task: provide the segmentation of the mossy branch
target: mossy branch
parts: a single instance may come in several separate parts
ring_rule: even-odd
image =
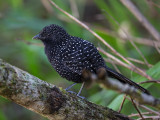
[[[0,59],[0,95],[26,108],[41,115],[46,117],[51,120],[90,120],[88,119],[97,120],[114,120],[130,120],[130,118],[126,117],[126,116],[119,113],[108,108],[91,103],[86,100],[81,99],[76,96],[77,95],[67,93],[66,91],[53,85],[41,80],[34,76],[22,70],[7,63]]]

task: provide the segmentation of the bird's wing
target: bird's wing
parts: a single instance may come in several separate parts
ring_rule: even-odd
[[[69,41],[68,45],[65,46],[67,47],[62,49],[62,53],[63,53],[61,57],[63,59],[61,60],[64,65],[65,66],[70,70],[73,72],[74,72],[80,75],[82,74],[83,66],[84,68],[83,63],[83,58],[84,58],[82,49],[81,42],[76,42],[74,41],[70,42]]]
[[[64,53],[62,57],[62,58],[66,58],[63,61],[63,62],[70,70],[79,74],[80,75],[81,75],[83,70],[85,69],[91,71],[89,72],[93,72],[96,73],[96,69],[97,65],[99,67],[102,62],[100,62],[104,60],[103,59],[100,55],[97,50],[92,43],[89,42],[85,40],[80,39],[82,38],[73,37],[72,42],[68,43],[67,48],[63,50],[64,52],[62,53]],[[101,63],[99,64],[96,63]]]
[[[82,66],[79,64],[77,60],[68,61],[64,60],[66,61],[63,61],[64,66],[66,66],[69,70],[78,74],[81,75],[82,70]]]
[[[85,52],[84,53],[87,58],[87,60],[88,60],[92,70],[96,73],[96,72],[99,68],[104,67],[106,66],[104,60],[100,54],[99,53],[96,47],[91,43],[87,41],[87,46],[84,46],[84,50]]]

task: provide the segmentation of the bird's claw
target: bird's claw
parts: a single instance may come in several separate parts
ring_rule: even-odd
[[[75,92],[66,90],[67,92],[73,94],[78,94]]]
[[[76,96],[82,99],[87,99],[85,97],[78,95]]]
[[[69,93],[74,94],[78,97],[82,99],[87,99],[85,97],[78,95],[76,92],[65,90]]]

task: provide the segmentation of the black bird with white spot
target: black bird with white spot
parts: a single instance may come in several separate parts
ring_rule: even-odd
[[[63,28],[57,25],[53,24],[43,28],[41,32],[37,35],[32,38],[34,39],[38,39],[42,41],[45,47],[45,52],[47,56],[49,61],[53,67],[59,74],[61,77],[65,78],[70,81],[72,81],[76,83],[83,83],[87,80],[82,76],[83,70],[91,71],[89,72],[96,74],[98,69],[101,68],[105,68],[107,72],[108,76],[116,79],[123,83],[126,83],[132,85],[145,93],[149,94],[149,92],[145,89],[129,79],[115,71],[110,68],[106,66],[104,60],[94,45],[88,41],[84,40],[80,38],[69,35]],[[79,95],[84,84],[83,84],[78,95]]]

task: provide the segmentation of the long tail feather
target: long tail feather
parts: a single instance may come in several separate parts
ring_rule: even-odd
[[[127,78],[119,73],[115,71],[108,67],[106,67],[106,69],[108,76],[116,79],[123,83],[126,83],[133,86],[147,94],[150,95],[150,94],[147,90],[136,83]]]

